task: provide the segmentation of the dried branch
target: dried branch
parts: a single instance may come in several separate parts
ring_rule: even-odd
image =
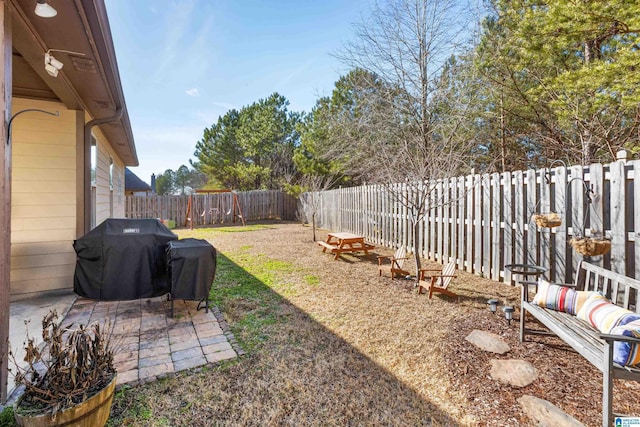
[[[11,351],[10,356],[16,368],[15,382],[25,386],[25,391],[18,404],[20,411],[27,413],[38,413],[51,412],[54,416],[58,412],[83,401],[108,384],[113,378],[116,372],[113,363],[113,354],[109,344],[109,324],[104,328],[97,322],[86,326],[82,325],[73,329],[62,327],[58,322],[58,316],[55,310],[45,316],[42,321],[44,346],[41,350],[29,336],[25,346],[26,354],[24,360],[27,364],[26,368],[22,368]]]

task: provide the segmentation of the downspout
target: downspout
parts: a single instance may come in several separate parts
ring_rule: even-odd
[[[85,124],[84,129],[84,168],[83,173],[84,177],[83,181],[84,191],[84,233],[90,232],[92,214],[91,191],[91,132],[93,127],[105,124],[119,121],[123,114],[123,107],[118,105],[113,116],[98,119],[94,119]]]

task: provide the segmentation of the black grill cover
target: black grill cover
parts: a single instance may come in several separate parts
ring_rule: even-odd
[[[169,242],[167,246],[167,265],[169,273],[172,299],[202,300],[208,297],[216,271],[216,249],[205,240],[188,238]]]
[[[77,260],[74,278],[74,290],[78,295],[95,300],[132,300],[162,295],[169,292],[169,285],[166,274],[166,266],[165,249],[168,242],[178,238],[157,219],[107,219],[84,236],[75,241],[73,245],[77,255]]]

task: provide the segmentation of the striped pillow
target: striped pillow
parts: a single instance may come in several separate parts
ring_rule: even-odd
[[[630,366],[640,364],[640,345],[626,342],[614,341],[614,352],[613,359],[615,363],[624,366]],[[634,320],[624,325],[615,327],[610,332],[610,334],[627,336],[631,337],[640,338],[640,320]]]
[[[532,304],[558,311],[562,311],[574,315],[579,312],[583,305],[592,294],[596,292],[580,291],[567,287],[552,284],[543,279],[539,279],[537,292],[532,302]]]
[[[588,298],[577,315],[577,317],[588,322],[602,333],[609,333],[614,328],[631,322],[636,320],[640,320],[640,315],[611,303],[607,298],[600,294],[596,293]]]

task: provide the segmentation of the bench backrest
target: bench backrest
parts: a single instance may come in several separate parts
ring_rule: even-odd
[[[446,289],[449,285],[455,275],[456,266],[456,262],[451,262],[444,265],[441,274],[437,279],[435,285],[437,287]]]
[[[614,303],[637,313],[640,313],[640,281],[618,273],[613,272],[592,264],[582,261],[580,264],[576,277],[576,288],[580,290],[593,291],[600,291]]]
[[[394,255],[395,260],[396,264],[396,267],[402,269],[404,265],[406,258],[406,247],[402,246],[400,246],[396,251]]]

